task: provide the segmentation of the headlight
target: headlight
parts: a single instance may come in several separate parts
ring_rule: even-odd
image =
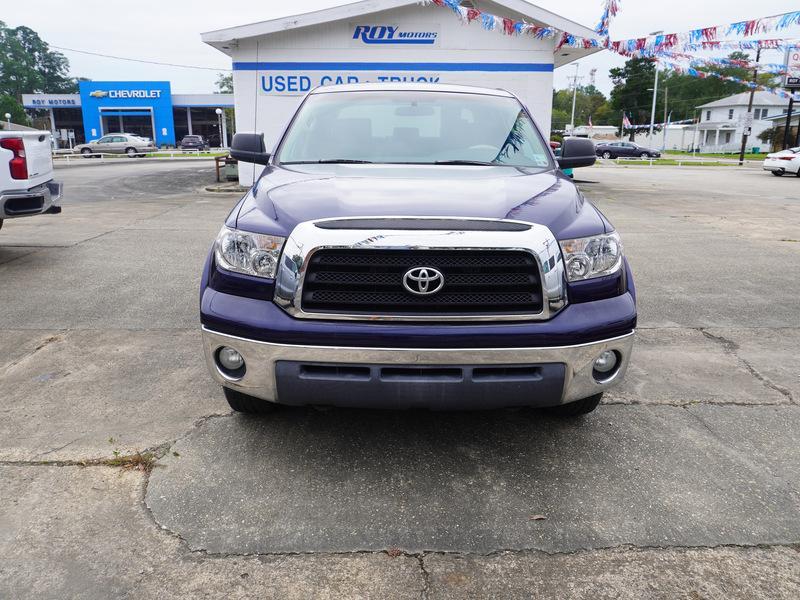
[[[215,255],[217,264],[227,270],[263,278],[274,278],[279,257],[285,238],[281,237],[247,232],[234,229],[223,226],[217,237],[215,244]]]
[[[559,241],[562,251],[566,268],[568,281],[578,281],[612,274],[618,271],[622,265],[623,249],[620,237],[615,231],[611,233],[583,238]]]

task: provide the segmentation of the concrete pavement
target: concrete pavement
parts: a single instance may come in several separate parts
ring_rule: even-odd
[[[176,597],[377,598],[575,597],[588,598],[793,598],[800,595],[800,450],[800,367],[795,359],[800,340],[800,182],[748,169],[596,168],[577,171],[583,189],[619,228],[636,276],[641,314],[638,340],[628,378],[592,416],[569,424],[530,411],[460,414],[285,410],[260,420],[233,415],[205,372],[198,341],[197,286],[206,250],[237,197],[203,192],[214,171],[199,164],[132,163],[58,170],[67,188],[63,214],[8,221],[0,232],[0,540],[0,598]],[[150,475],[125,456],[148,449],[159,459]]]

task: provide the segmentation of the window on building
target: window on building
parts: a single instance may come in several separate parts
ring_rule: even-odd
[[[765,108],[761,110],[761,114],[760,118],[762,119],[766,119],[768,115],[768,109]]]
[[[709,110],[707,110],[706,115],[706,121],[710,121],[711,119],[711,111]]]
[[[724,143],[727,144],[731,142],[732,132],[729,131],[725,133]]]
[[[733,120],[734,113],[734,109],[729,109],[728,116],[728,120]]]

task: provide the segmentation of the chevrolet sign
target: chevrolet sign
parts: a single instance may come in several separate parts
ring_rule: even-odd
[[[161,96],[161,90],[111,90],[107,91],[99,90],[95,90],[88,95],[92,97],[99,98],[108,97],[114,99],[159,99]]]

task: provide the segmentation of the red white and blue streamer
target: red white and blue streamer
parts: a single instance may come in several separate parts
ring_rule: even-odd
[[[684,66],[659,57],[658,62],[661,67],[669,71],[702,79],[711,78],[715,78],[740,84],[754,90],[767,92],[778,96],[782,98],[790,98],[792,94],[782,89],[759,85],[752,81],[708,71],[702,71],[690,66]]]
[[[608,44],[610,49],[625,56],[654,56],[664,51],[670,50],[720,49],[725,45],[730,46],[738,43],[741,47],[732,49],[757,49],[762,40],[742,40],[737,42],[735,38],[745,38],[780,32],[792,27],[800,27],[800,10],[773,16],[716,26],[700,28],[681,33],[662,34],[624,40],[616,40]],[[785,42],[785,40],[770,40],[774,42]]]
[[[482,11],[476,8],[462,6],[459,0],[420,0],[423,5],[433,4],[441,7],[448,8],[452,11],[466,24],[477,22],[487,31],[498,31],[506,35],[529,35],[537,39],[547,39],[558,38],[557,48],[564,46],[580,48],[602,48],[606,46],[602,39],[580,37],[567,32],[563,32],[553,27],[540,26],[526,21],[517,20]]]
[[[603,6],[603,10],[599,24],[596,26],[595,31],[603,38],[609,38],[610,34],[609,31],[611,19],[616,16],[619,10],[619,4],[618,0],[605,0]]]

